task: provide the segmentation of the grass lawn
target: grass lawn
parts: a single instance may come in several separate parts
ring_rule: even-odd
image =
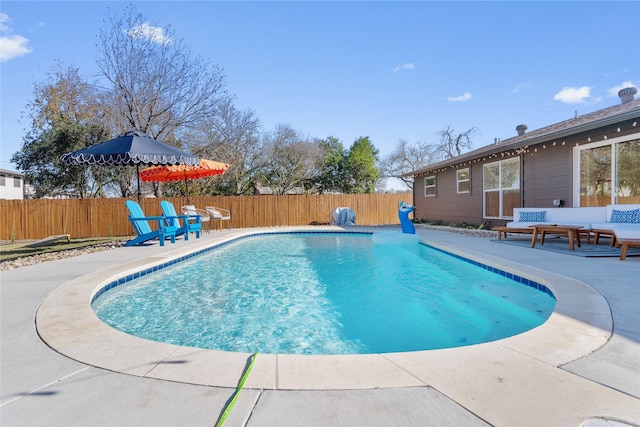
[[[112,237],[108,238],[85,238],[73,239],[69,242],[63,240],[45,245],[36,247],[26,247],[35,241],[25,241],[10,243],[4,243],[0,244],[0,262],[9,261],[24,257],[81,248],[98,245],[102,245],[110,243],[124,240],[124,237]]]

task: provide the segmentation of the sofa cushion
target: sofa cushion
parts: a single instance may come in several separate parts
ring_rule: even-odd
[[[613,209],[611,213],[611,223],[636,223],[640,222],[640,209],[628,210],[619,210]]]
[[[591,229],[596,230],[598,230],[613,231],[614,227],[617,224],[608,222],[604,223],[591,223]]]
[[[613,230],[615,234],[618,239],[627,240],[636,240],[640,241],[640,224],[621,223],[614,226]]]
[[[542,210],[543,211],[519,211],[519,222],[537,222],[544,223],[546,220],[546,211]]]

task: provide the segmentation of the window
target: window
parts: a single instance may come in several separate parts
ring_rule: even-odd
[[[0,175],[0,186],[5,186],[5,177],[4,175]]]
[[[470,189],[470,177],[469,168],[464,168],[466,169],[461,169],[456,171],[457,193],[460,194],[469,193]]]
[[[513,209],[520,206],[520,158],[514,158],[506,160],[485,164],[483,167],[483,216],[486,218],[513,218]]]
[[[436,178],[434,174],[433,176],[429,176],[424,178],[425,196],[426,197],[435,197],[436,195]]]
[[[591,206],[605,206],[609,204],[631,204],[640,202],[640,160],[640,139],[630,139],[626,136],[627,141],[622,138],[574,147],[574,205],[586,207]]]
[[[21,179],[18,177],[14,177],[14,187],[16,188],[20,188],[21,186]]]

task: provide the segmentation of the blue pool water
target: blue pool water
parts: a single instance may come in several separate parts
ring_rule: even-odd
[[[193,347],[231,351],[289,354],[356,354],[397,352],[455,347],[491,341],[518,334],[542,324],[553,311],[555,299],[548,293],[505,277],[416,242],[375,244],[370,234],[342,233],[284,233],[272,235],[266,234],[240,239],[120,285],[102,294],[91,303],[101,321],[127,333],[152,340]]]

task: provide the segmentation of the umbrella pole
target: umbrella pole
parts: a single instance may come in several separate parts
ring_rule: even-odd
[[[141,201],[141,192],[140,183],[139,166],[140,165],[136,164],[137,186],[137,193],[138,203],[142,202]]]
[[[187,205],[190,205],[190,201],[188,185],[187,181],[186,170],[184,173],[184,177],[185,189],[187,200]]]

